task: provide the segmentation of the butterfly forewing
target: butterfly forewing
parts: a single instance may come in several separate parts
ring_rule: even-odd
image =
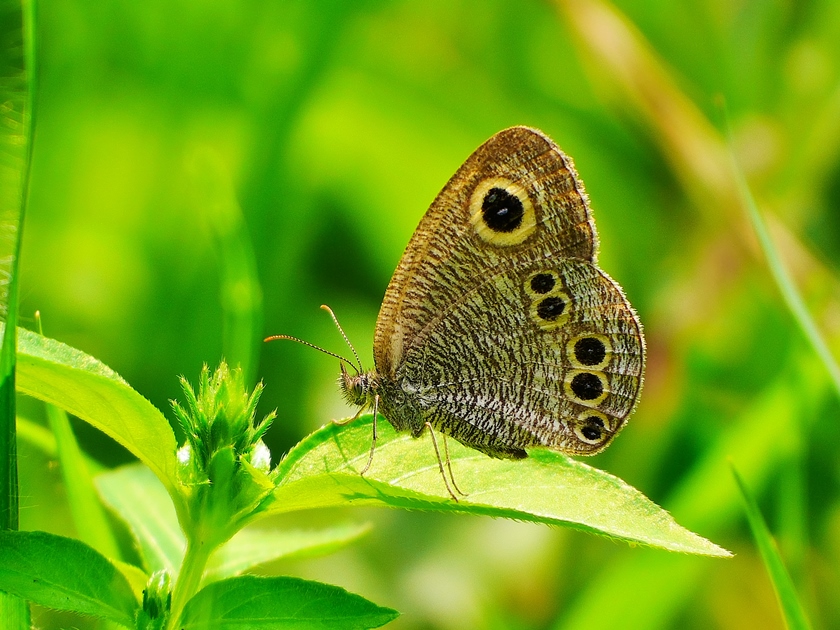
[[[597,238],[582,185],[571,162],[547,136],[531,128],[515,127],[498,133],[476,150],[446,185],[430,207],[414,234],[388,286],[377,323],[374,350],[377,370],[382,376],[393,377],[419,332],[461,295],[486,279],[488,275],[514,257],[527,252],[548,257],[568,257],[594,261],[597,249]],[[499,230],[487,228],[487,218]]]

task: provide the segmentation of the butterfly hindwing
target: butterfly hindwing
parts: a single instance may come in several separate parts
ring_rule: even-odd
[[[496,456],[517,457],[525,446],[544,446],[569,453],[592,454],[606,447],[625,422],[637,400],[641,384],[645,348],[637,318],[618,286],[592,263],[571,259],[526,259],[494,274],[454,303],[418,339],[423,354],[408,354],[400,375],[416,393],[415,400],[433,426],[472,447]]]

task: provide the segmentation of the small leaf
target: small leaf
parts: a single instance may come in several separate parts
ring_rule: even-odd
[[[787,570],[776,543],[771,534],[754,498],[736,469],[732,464],[732,473],[739,488],[742,501],[747,518],[758,548],[773,585],[787,627],[791,630],[810,630],[811,626],[800,602],[790,575]]]
[[[125,521],[137,542],[146,567],[150,573],[165,569],[175,576],[181,564],[186,543],[170,498],[162,484],[145,465],[137,463],[123,466],[97,476],[95,482],[104,501]]]
[[[0,589],[45,607],[72,611],[104,618],[131,628],[138,603],[127,580],[119,570],[100,554],[80,541],[43,532],[0,531]]]
[[[175,459],[176,444],[174,434],[165,417],[147,400],[133,389],[115,372],[91,356],[57,341],[19,329],[17,389],[30,396],[55,405],[84,420],[113,438],[145,463],[167,487],[171,496],[177,496],[174,490],[176,486]]]
[[[493,459],[450,440],[452,469],[457,483],[467,495],[456,502],[448,497],[428,433],[419,439],[397,433],[385,422],[379,422],[379,438],[371,467],[362,478],[358,472],[367,462],[371,437],[371,419],[367,417],[343,426],[330,424],[303,439],[277,467],[279,483],[268,514],[328,506],[377,504],[403,508],[473,513],[570,526],[624,540],[681,552],[713,556],[731,556],[729,552],[678,525],[667,512],[618,478],[561,454],[542,449],[531,450],[529,458],[519,461]]]
[[[398,612],[388,608],[380,607],[365,599],[336,586],[290,577],[263,578],[251,576],[244,576],[213,583],[201,590],[186,606],[178,624],[183,630],[215,630],[222,627],[226,630],[282,630],[319,628],[325,630],[350,630],[380,627],[398,616]]]
[[[210,582],[237,575],[258,565],[282,558],[295,557],[306,557],[329,554],[353,542],[370,530],[370,524],[345,524],[321,530],[264,530],[253,528],[246,528],[238,533],[215,553],[208,565],[208,572],[204,580]]]

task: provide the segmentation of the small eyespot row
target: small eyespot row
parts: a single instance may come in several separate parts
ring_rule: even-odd
[[[571,301],[564,291],[558,272],[550,270],[544,270],[531,275],[525,280],[524,287],[525,293],[531,299],[530,312],[531,318],[541,329],[552,329],[562,326],[568,320]]]

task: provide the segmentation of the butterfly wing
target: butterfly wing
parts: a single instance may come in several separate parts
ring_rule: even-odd
[[[414,404],[427,422],[467,445],[496,457],[522,457],[527,446],[543,446],[573,454],[593,454],[604,449],[626,422],[639,397],[644,369],[644,342],[639,321],[617,284],[591,262],[574,259],[550,259],[534,256],[520,257],[451,304],[442,316],[421,332],[417,340],[423,351],[405,361],[399,375],[405,387],[414,394]]]
[[[536,130],[524,127],[513,127],[496,134],[475,151],[444,187],[420,222],[388,286],[377,321],[374,345],[375,362],[378,373],[392,380],[407,357],[418,351],[418,334],[462,295],[484,281],[488,275],[517,256],[527,253],[548,258],[575,258],[594,262],[597,250],[597,237],[584,189],[571,161],[547,136]]]
[[[572,453],[593,453],[603,449],[625,422],[639,395],[644,361],[644,344],[639,322],[618,286],[596,266],[597,237],[584,189],[570,159],[545,135],[530,128],[516,127],[498,133],[475,152],[442,190],[420,223],[388,287],[378,319],[374,349],[377,372],[384,381],[408,394],[417,433],[425,421],[472,447],[498,457],[524,457],[524,447],[542,445]]]

